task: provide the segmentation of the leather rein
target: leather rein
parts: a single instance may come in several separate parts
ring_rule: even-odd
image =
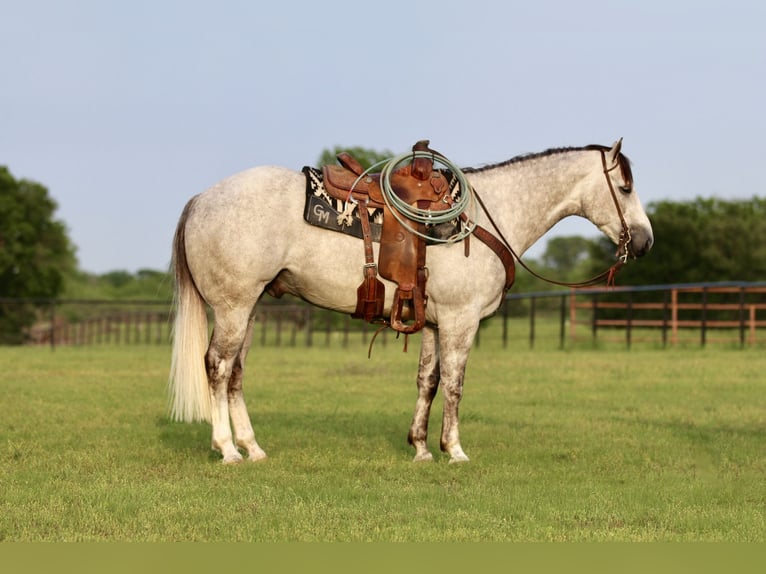
[[[513,249],[492,218],[484,203],[474,189],[474,195],[496,233],[518,263],[530,274],[539,279],[552,284],[573,288],[579,288],[588,287],[606,281],[607,287],[613,287],[616,273],[626,264],[629,254],[629,246],[632,240],[629,228],[626,222],[609,174],[613,170],[618,167],[619,163],[609,168],[607,167],[605,150],[599,150],[601,154],[602,170],[606,180],[622,226],[617,252],[618,254],[622,251],[617,262],[603,272],[589,279],[579,282],[564,282],[551,279],[542,276],[530,268]]]

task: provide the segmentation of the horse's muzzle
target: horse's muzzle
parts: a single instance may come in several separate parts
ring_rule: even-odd
[[[646,254],[651,248],[653,244],[653,234],[649,231],[642,229],[631,230],[631,240],[628,246],[630,257],[635,258],[640,257]]]

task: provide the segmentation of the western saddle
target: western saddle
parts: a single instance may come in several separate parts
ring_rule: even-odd
[[[322,168],[325,191],[332,197],[358,207],[364,243],[365,260],[363,281],[357,290],[357,306],[352,316],[370,322],[380,322],[399,332],[407,334],[418,332],[425,324],[427,267],[426,262],[427,228],[425,223],[415,221],[394,210],[384,195],[380,173],[366,174],[359,162],[348,153],[344,152],[337,155],[340,165],[326,165]],[[434,167],[434,160],[445,157],[429,148],[429,140],[420,140],[412,147],[413,157],[410,163],[392,171],[387,183],[399,200],[422,211],[438,212],[448,210],[454,203],[449,183],[443,171]],[[478,225],[474,225],[472,234],[494,251],[504,265],[506,272],[505,290],[510,289],[515,277],[514,257],[508,248],[493,235]],[[368,208],[383,209],[383,218],[378,263],[374,259]],[[377,277],[377,273],[396,284],[390,316],[384,317],[385,286]],[[469,255],[469,235],[464,238],[465,256]],[[460,217],[464,225],[469,221],[464,212]]]
[[[334,198],[357,203],[363,234],[365,256],[364,279],[357,291],[357,307],[352,316],[371,322],[382,322],[405,334],[417,332],[425,326],[425,309],[427,302],[425,291],[427,277],[426,260],[426,224],[410,220],[404,223],[402,214],[391,213],[393,208],[383,195],[380,173],[364,175],[364,170],[357,160],[344,151],[337,156],[340,165],[323,165],[323,179],[326,192]],[[434,169],[434,157],[440,155],[429,148],[427,139],[413,145],[412,152],[429,152],[433,157],[414,156],[410,163],[393,171],[389,177],[390,187],[399,199],[408,205],[435,212],[446,210],[452,203],[449,182],[441,171]],[[368,207],[384,210],[378,263],[374,261]],[[383,317],[385,286],[377,277],[378,273],[383,277],[397,284],[390,317]]]

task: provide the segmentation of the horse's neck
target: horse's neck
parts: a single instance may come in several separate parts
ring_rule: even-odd
[[[592,169],[591,160],[586,153],[579,152],[570,152],[527,159],[466,174],[468,179],[486,206],[493,220],[519,256],[538,240],[560,220],[571,215],[581,215],[581,199],[578,193],[578,184]],[[480,208],[476,218],[481,225],[488,225]]]

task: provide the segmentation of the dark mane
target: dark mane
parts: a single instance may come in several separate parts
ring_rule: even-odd
[[[589,151],[591,150],[608,152],[612,147],[596,144],[592,144],[581,147],[565,147],[551,148],[541,152],[523,154],[501,162],[478,167],[472,167],[462,168],[463,173],[478,173],[489,170],[502,167],[563,153],[579,151]],[[623,178],[627,184],[633,184],[633,179],[631,167],[629,159],[620,152],[618,159]]]

